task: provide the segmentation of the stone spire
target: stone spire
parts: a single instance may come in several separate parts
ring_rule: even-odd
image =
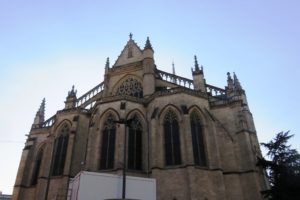
[[[199,70],[199,65],[197,60],[197,56],[195,55],[194,54],[194,59],[195,65],[194,63],[195,69],[195,71],[199,71],[200,69]]]
[[[145,49],[149,49],[153,51],[153,49],[149,39],[149,37],[147,37],[146,43],[144,49],[145,51]]]
[[[193,81],[194,87],[195,90],[198,91],[206,92],[206,82],[204,78],[203,67],[201,64],[201,68],[200,70],[196,55],[194,57],[194,69],[192,68]]]
[[[192,73],[193,75],[198,74],[203,74],[203,68],[202,64],[200,69],[199,67],[198,60],[197,61],[197,57],[198,56],[194,55],[194,71],[192,67]]]
[[[234,75],[234,86],[236,90],[242,90],[241,84],[240,83],[235,73],[233,73]]]
[[[176,75],[175,70],[174,60],[172,63],[172,71],[173,75]]]
[[[77,98],[76,95],[77,91],[73,88],[75,88],[73,84],[71,91],[68,92],[68,95],[65,102],[65,109],[70,109],[75,107]]]
[[[144,48],[143,51],[143,57],[145,58],[149,58],[153,59],[154,51],[150,42],[149,37],[147,37],[146,43]]]
[[[105,73],[107,73],[110,67],[110,63],[109,58],[108,56],[106,61],[105,68]]]
[[[43,123],[45,118],[45,98],[43,98],[42,102],[39,109],[36,114],[35,118],[34,119],[34,123],[32,124],[37,125],[38,125]]]

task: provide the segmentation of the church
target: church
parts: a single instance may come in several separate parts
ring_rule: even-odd
[[[205,79],[203,67],[198,64],[197,57],[194,55],[194,66],[191,71],[192,79],[183,77],[160,70],[155,64],[154,50],[148,37],[143,48],[139,47],[130,34],[129,39],[115,63],[111,65],[108,58],[105,67],[104,80],[81,96],[77,96],[77,92],[74,87],[68,92],[65,102],[65,107],[49,119],[44,119],[45,105],[45,98],[42,102],[37,112],[23,150],[15,183],[12,200],[50,200],[54,199],[61,200],[70,199],[68,191],[70,180],[83,171],[116,175],[122,175],[124,167],[128,176],[156,179],[156,200],[256,200],[263,199],[261,191],[266,190],[268,186],[263,169],[256,166],[257,158],[261,156],[259,144],[252,115],[249,109],[245,91],[242,87],[236,74],[226,73],[227,85],[223,88],[208,84]]]

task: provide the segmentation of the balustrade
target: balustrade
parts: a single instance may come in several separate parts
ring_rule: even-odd
[[[165,81],[175,84],[179,86],[185,87],[191,89],[195,88],[194,87],[193,81],[189,79],[179,76],[172,74],[159,70],[157,70],[157,71],[162,79]]]
[[[104,87],[104,82],[100,83],[100,84],[96,86],[92,89],[77,99],[76,103],[76,107],[79,107],[85,104],[86,103],[90,104],[89,103],[88,101],[90,100],[102,91],[103,91]]]
[[[207,92],[211,94],[211,96],[222,96],[226,95],[226,91],[223,89],[207,84],[206,85]]]
[[[45,128],[50,127],[54,124],[55,120],[55,115],[53,116],[47,120],[42,124],[42,128]]]

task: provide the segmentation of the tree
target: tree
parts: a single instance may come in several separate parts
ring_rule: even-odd
[[[264,196],[272,200],[300,200],[300,156],[296,149],[291,149],[291,146],[287,144],[289,139],[293,137],[293,135],[289,135],[289,131],[278,133],[274,139],[267,143],[262,143],[260,144],[268,150],[267,156],[270,160],[263,158],[258,158],[258,165],[263,167],[267,171],[267,175],[270,183],[270,189],[263,192]]]

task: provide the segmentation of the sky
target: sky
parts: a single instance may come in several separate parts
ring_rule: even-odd
[[[220,1],[214,0],[132,0],[122,1],[112,0],[108,1],[84,0],[30,0],[0,0],[0,89],[1,93],[0,104],[0,191],[11,195],[26,136],[29,132],[36,112],[43,98],[46,97],[46,120],[54,115],[56,111],[62,109],[68,92],[74,83],[79,97],[93,87],[103,81],[104,68],[107,56],[114,63],[129,38],[129,32],[133,33],[133,38],[142,49],[148,36],[155,51],[154,56],[157,68],[172,73],[172,62],[174,62],[177,75],[192,79],[191,68],[194,62],[193,57],[197,55],[199,63],[203,65],[206,83],[224,88],[226,84],[226,72],[235,72],[246,92],[250,109],[253,115],[258,137],[260,142],[268,142],[280,131],[290,131],[294,136],[291,140],[292,147],[300,151],[300,136],[299,109],[300,95],[299,91],[300,79],[300,11],[300,2],[296,0],[247,0],[243,1],[237,0]]]

